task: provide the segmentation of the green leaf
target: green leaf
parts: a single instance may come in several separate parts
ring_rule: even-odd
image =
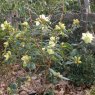
[[[74,62],[68,61],[64,64],[68,64],[66,65],[71,64]]]
[[[36,69],[36,67],[35,63],[31,62],[33,63],[31,63],[26,66],[32,70]]]
[[[16,88],[17,90],[17,84],[15,83],[11,83],[9,86],[10,88],[15,90]]]
[[[70,54],[72,56],[74,56],[78,54],[78,53],[77,49],[73,49]]]

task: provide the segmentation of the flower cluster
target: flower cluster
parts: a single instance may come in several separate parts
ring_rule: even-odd
[[[94,38],[92,34],[88,32],[84,33],[82,33],[82,40],[87,44],[92,42],[93,38]]]
[[[1,25],[2,30],[10,30],[8,31],[13,30],[12,26],[10,25],[11,24],[6,21],[2,24]]]
[[[23,40],[25,32],[21,31],[20,32],[15,35],[15,36],[17,39],[21,39],[22,38]]]
[[[48,54],[51,54],[49,55],[54,54],[54,50],[49,48],[47,50]]]
[[[4,56],[6,61],[10,59],[9,58],[11,57],[11,51],[7,51],[7,52]]]
[[[75,64],[78,64],[82,63],[81,58],[80,56],[74,56],[74,58],[73,59]]]
[[[49,46],[50,47],[52,48],[53,47],[56,45],[55,40],[56,40],[55,37],[50,37]]]
[[[31,61],[31,56],[25,55],[23,55],[23,57],[21,59],[25,65],[26,64],[29,63],[30,59]]]
[[[28,25],[28,22],[24,22],[21,24],[25,27],[29,26]]]
[[[55,30],[65,30],[66,27],[64,23],[59,22],[58,25],[55,26]]]
[[[48,54],[54,54],[54,52],[53,48],[55,47],[56,43],[56,38],[52,36],[53,37],[50,37],[49,45],[47,49]]]
[[[4,46],[5,48],[9,46],[9,43],[8,42],[4,42]]]
[[[73,25],[79,25],[80,21],[78,19],[74,19],[73,21]]]
[[[41,24],[47,24],[45,23],[49,22],[49,17],[47,17],[43,14],[41,15],[37,18],[35,22],[36,22],[36,26],[40,25]]]

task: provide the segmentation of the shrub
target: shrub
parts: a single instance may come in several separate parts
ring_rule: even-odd
[[[59,50],[60,46],[58,43],[57,32],[56,32],[49,26],[50,22],[49,23],[49,18],[44,16],[45,15],[40,15],[38,19],[35,21],[35,25],[34,25],[33,29],[30,28],[27,22],[21,23],[21,30],[15,28],[11,26],[11,24],[6,21],[2,24],[1,23],[2,31],[6,33],[6,36],[3,38],[5,39],[4,46],[5,48],[3,52],[4,62],[5,63],[9,64],[13,64],[17,63],[22,65],[23,67],[27,67],[31,70],[34,70],[40,67],[48,70],[51,66],[53,64],[58,62],[59,63],[63,60],[62,58]],[[48,38],[45,37],[48,36]],[[63,30],[62,28],[61,31]],[[60,25],[62,25],[61,23]]]
[[[31,29],[27,22],[20,23],[21,27],[21,29],[17,29],[11,26],[11,24],[6,21],[2,24],[1,25],[2,31],[6,33],[4,45],[5,48],[3,52],[4,62],[5,63],[9,64],[13,64],[17,63],[22,65],[24,67],[28,67],[31,71],[38,69],[39,67],[41,71],[45,70],[46,72],[49,71],[54,78],[69,80],[69,79],[75,83],[75,84],[79,85],[84,84],[92,84],[94,81],[95,74],[94,73],[94,56],[91,50],[88,49],[89,44],[92,42],[93,38],[92,34],[89,32],[80,34],[79,36],[79,40],[76,39],[78,39],[77,36],[74,36],[74,40],[76,41],[70,41],[69,37],[76,31],[77,33],[76,29],[80,27],[79,23],[81,23],[76,19],[74,20],[71,28],[70,29],[66,29],[66,27],[64,23],[60,22],[54,27],[56,28],[52,28],[50,24],[51,24],[49,17],[47,17],[43,14],[36,19],[35,23]],[[69,39],[66,41],[60,41],[60,36],[64,38],[66,37]],[[66,73],[65,77],[66,75],[70,79],[63,77],[64,73]],[[48,74],[49,73],[45,74],[48,75]],[[63,73],[63,75],[60,74]],[[82,34],[82,38],[81,36]]]

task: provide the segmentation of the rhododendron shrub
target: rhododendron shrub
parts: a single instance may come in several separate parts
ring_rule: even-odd
[[[1,27],[2,31],[6,33],[6,35],[4,38],[5,42],[4,43],[4,50],[2,55],[4,59],[3,63],[12,64],[19,64],[23,67],[26,68],[26,67],[31,70],[37,70],[49,72],[45,74],[47,76],[49,75],[48,79],[52,79],[52,77],[53,75],[53,78],[60,79],[70,80],[80,85],[81,84],[87,84],[89,81],[89,85],[90,84],[94,82],[95,73],[94,75],[95,70],[94,67],[94,58],[95,60],[92,50],[88,49],[89,44],[91,44],[94,38],[91,32],[82,33],[79,39],[81,41],[80,42],[76,40],[77,38],[77,34],[74,38],[75,40],[74,42],[70,41],[73,40],[69,37],[74,33],[73,31],[74,29],[76,33],[77,32],[76,29],[79,28],[80,28],[80,22],[78,19],[74,19],[72,22],[72,24],[71,28],[68,29],[65,24],[66,23],[60,22],[57,23],[53,29],[51,26],[50,17],[43,14],[42,13],[34,22],[34,24],[32,28],[31,29],[29,25],[26,21],[20,24],[22,28],[20,29],[14,28],[9,22],[5,21],[5,22],[1,24]],[[60,41],[60,36],[63,38],[68,38],[68,40],[66,41]],[[40,68],[42,69],[37,69]]]

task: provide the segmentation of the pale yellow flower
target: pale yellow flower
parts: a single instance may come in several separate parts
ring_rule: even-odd
[[[74,19],[73,21],[73,25],[79,25],[80,21],[78,19]]]
[[[28,22],[23,22],[22,25],[24,26],[28,26],[29,25]]]
[[[49,17],[47,17],[43,14],[39,16],[39,18],[47,22],[49,22]]]
[[[39,21],[35,21],[37,27],[38,25],[39,27],[40,23]]]
[[[55,76],[60,78],[63,77],[60,73],[61,72],[56,72]]]
[[[31,80],[31,78],[28,74],[28,76],[26,76],[28,82],[32,81]]]
[[[6,61],[10,59],[9,58],[11,57],[11,51],[7,51],[7,52],[4,56]]]
[[[54,53],[53,49],[47,49],[48,54],[51,54],[49,55],[53,54],[54,54]]]
[[[15,37],[17,38],[21,37],[21,33],[18,33],[18,35],[17,33]]]
[[[51,47],[55,47],[56,43],[52,41],[49,41],[49,46]]]
[[[94,38],[92,34],[88,32],[84,33],[82,33],[82,40],[87,44],[92,42],[93,38]]]
[[[8,47],[9,45],[9,43],[8,42],[4,42],[4,47]]]
[[[26,55],[22,55],[24,56],[20,59],[26,64],[27,62],[28,64],[31,58],[31,56]]]
[[[23,38],[24,36],[24,32],[21,32],[21,31],[14,36],[17,38]]]
[[[65,30],[66,28],[65,24],[60,22],[59,21],[58,25],[55,26],[55,30]]]
[[[43,14],[39,16],[36,20],[36,22],[35,20],[36,26],[37,26],[41,24],[47,24],[45,23],[49,22],[49,17],[47,17]]]
[[[62,42],[61,44],[63,47],[64,43],[64,42]]]
[[[1,24],[2,31],[3,30],[5,30],[5,28],[4,24]]]
[[[73,60],[74,58],[74,63],[78,64],[82,63],[81,59],[82,58],[78,56],[74,56]]]
[[[43,51],[45,51],[45,48],[42,48]]]
[[[60,22],[59,21],[59,25],[62,30],[64,30],[66,26],[64,25],[66,24],[64,24]]]
[[[21,47],[25,47],[25,42],[23,42],[19,45],[21,45]]]
[[[55,41],[56,38],[52,36],[53,37],[50,37],[51,42],[52,41]]]
[[[56,24],[55,29],[56,30],[61,30],[61,29],[58,24],[57,26]]]
[[[13,29],[12,28],[12,26],[10,25],[11,24],[6,21],[2,24],[1,25],[2,30],[8,29],[9,30]]]

